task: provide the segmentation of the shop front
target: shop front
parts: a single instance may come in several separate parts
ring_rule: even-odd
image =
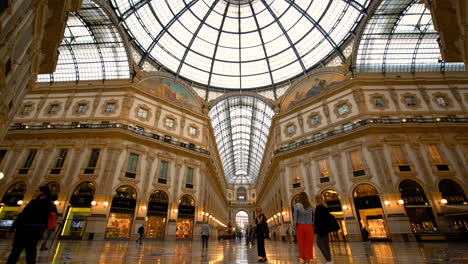
[[[333,190],[326,190],[321,193],[324,201],[327,205],[329,211],[336,219],[340,227],[339,231],[330,233],[329,236],[331,241],[347,241],[347,231],[344,219],[344,215],[343,215],[341,202],[339,196],[337,192]]]
[[[169,202],[168,195],[163,191],[156,191],[151,194],[148,206],[146,221],[146,228],[145,237],[152,239],[164,240],[168,213]]]
[[[438,238],[440,233],[436,223],[432,208],[428,201],[423,188],[416,182],[412,180],[403,180],[398,187],[401,195],[401,199],[403,200],[406,213],[410,221],[412,231],[415,235],[417,240],[433,240]]]
[[[91,203],[93,199],[95,191],[95,185],[91,182],[83,182],[76,188],[71,197],[67,210],[63,228],[60,237],[63,239],[82,239],[84,231],[86,227],[87,219],[90,214],[91,210]]]
[[[26,191],[26,183],[22,182],[17,182],[10,186],[10,187],[7,191],[3,197],[1,201],[0,214],[0,238],[5,238],[9,229],[12,225],[14,221],[19,213],[21,208],[21,204],[24,198],[24,195]]]
[[[354,202],[361,230],[365,228],[369,234],[369,239],[374,240],[385,240],[390,239],[387,222],[382,208],[380,199],[377,191],[373,185],[367,184],[359,184],[354,190],[353,194]]]
[[[445,216],[447,216],[450,222],[450,229],[452,233],[458,234],[459,238],[464,239],[468,239],[468,201],[466,197],[465,193],[463,189],[459,184],[452,180],[448,179],[443,179],[445,180],[441,180],[438,186],[441,193],[443,202],[447,208],[451,212]]]
[[[127,185],[125,185],[118,188],[112,202],[109,216],[105,234],[105,238],[110,239],[127,239],[130,237],[130,233],[133,221],[137,198],[137,194],[134,188]]]
[[[177,224],[176,231],[176,239],[192,239],[193,237],[194,220],[195,212],[195,202],[192,197],[188,195],[184,195],[180,200],[178,208]]]

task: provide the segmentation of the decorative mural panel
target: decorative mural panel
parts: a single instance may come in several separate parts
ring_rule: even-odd
[[[282,112],[292,108],[296,105],[329,89],[334,86],[345,82],[347,79],[344,75],[332,72],[325,72],[312,75],[305,79],[294,87],[292,89],[286,96],[282,104]]]
[[[201,112],[200,105],[195,96],[192,92],[172,80],[168,79],[160,78],[149,78],[141,81],[138,85],[143,88],[153,91],[156,95],[161,96],[168,100],[182,105],[188,108],[193,111]]]

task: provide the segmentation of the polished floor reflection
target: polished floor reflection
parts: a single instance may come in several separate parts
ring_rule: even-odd
[[[256,263],[256,246],[245,246],[244,241],[217,241],[211,240],[208,249],[202,249],[200,241],[191,242],[187,241],[167,242],[145,241],[141,246],[132,241],[128,242],[120,241],[60,241],[54,245],[50,251],[40,251],[37,263],[58,263],[62,264],[87,263],[104,263],[121,264],[137,263],[141,264],[148,263]],[[383,264],[404,263],[416,264],[421,263],[446,263],[455,264],[468,263],[468,243],[411,243],[383,242],[363,243],[359,242],[341,243],[334,242],[332,246],[335,263]],[[298,263],[297,245],[287,244],[282,242],[266,241],[266,249],[269,263]],[[10,240],[0,240],[0,263],[5,263],[11,244]],[[324,258],[314,249],[315,258],[314,263],[325,263]],[[19,263],[24,263],[24,257],[22,257]]]

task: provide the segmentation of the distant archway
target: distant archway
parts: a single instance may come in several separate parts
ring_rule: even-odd
[[[249,216],[247,212],[243,210],[237,212],[235,217],[236,225],[236,230],[241,232],[245,232],[245,229],[248,227],[249,223]]]

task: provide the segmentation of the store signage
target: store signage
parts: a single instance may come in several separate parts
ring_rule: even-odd
[[[375,195],[374,196],[370,196],[364,197],[354,198],[355,205],[357,209],[364,209],[377,208],[381,208],[381,204],[379,196]]]
[[[426,197],[423,192],[422,194],[402,194],[401,197],[404,201],[405,205],[426,205],[428,202]]]
[[[91,203],[93,199],[93,196],[91,195],[72,195],[71,199],[70,200],[70,205],[74,207],[91,207]]]
[[[192,206],[179,205],[178,212],[179,214],[186,215],[194,215],[195,213],[195,208],[196,207]]]
[[[447,194],[442,194],[442,197],[448,201],[448,204],[463,204],[467,201],[464,193],[445,193]]]
[[[158,212],[167,213],[168,207],[168,203],[150,202],[149,201],[148,207],[148,211]]]
[[[136,201],[135,199],[131,199],[116,197],[114,197],[112,201],[112,208],[117,208],[134,209],[136,206]]]

